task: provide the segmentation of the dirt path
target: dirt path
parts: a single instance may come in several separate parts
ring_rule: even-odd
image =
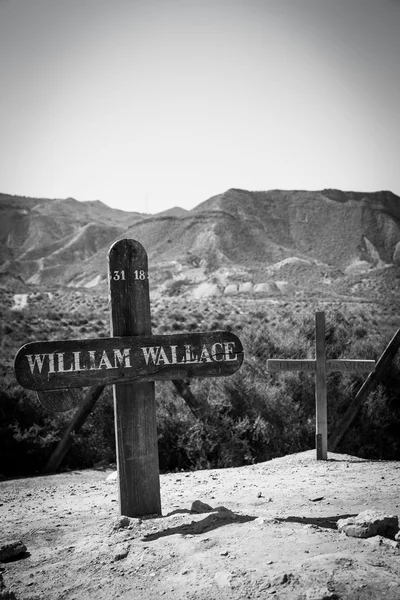
[[[283,600],[380,599],[400,600],[400,552],[389,543],[379,544],[379,539],[362,540],[339,534],[336,528],[338,518],[359,513],[368,508],[376,508],[391,514],[400,515],[399,483],[400,463],[363,461],[346,455],[330,454],[328,461],[316,461],[314,450],[243,468],[169,474],[161,475],[162,517],[130,520],[130,526],[112,529],[119,519],[116,482],[106,483],[106,477],[112,472],[91,470],[44,477],[0,482],[0,540],[21,539],[28,549],[24,558],[1,564],[4,583],[19,600],[149,599],[158,598],[213,599],[278,598]],[[209,504],[214,510],[201,514],[190,513],[195,499]]]

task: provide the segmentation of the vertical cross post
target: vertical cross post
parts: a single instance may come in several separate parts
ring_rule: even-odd
[[[119,482],[119,502],[121,515],[132,517],[142,516],[148,514],[161,514],[161,507],[154,382],[131,382],[114,385],[114,411]],[[145,249],[136,240],[124,239],[114,243],[109,252],[109,268],[111,319],[111,336],[151,335],[151,320],[148,273],[148,261]]]
[[[316,340],[315,344],[316,352],[316,385],[315,389],[316,411],[316,446],[317,460],[327,460],[327,442],[328,438],[327,429],[327,389],[326,366],[325,339],[325,316],[324,312],[317,312],[315,316],[316,334]]]

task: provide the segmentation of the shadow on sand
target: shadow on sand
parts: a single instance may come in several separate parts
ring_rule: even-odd
[[[280,522],[297,523],[304,525],[313,525],[330,529],[337,529],[337,523],[339,519],[343,519],[356,516],[356,514],[345,514],[341,515],[322,517],[305,517],[289,516],[285,518],[276,518],[275,520]]]
[[[200,521],[193,521],[189,524],[183,524],[148,534],[143,536],[143,541],[153,541],[163,537],[179,534],[182,535],[198,535],[218,528],[224,526],[235,523],[246,523],[257,519],[254,516],[242,515],[237,514],[223,507],[219,507]],[[190,511],[182,510],[172,511],[168,516],[179,513],[195,514]]]

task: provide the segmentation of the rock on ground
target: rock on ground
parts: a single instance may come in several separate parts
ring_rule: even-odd
[[[0,561],[6,561],[26,552],[27,549],[23,542],[19,540],[10,541],[3,543],[0,547]]]
[[[339,532],[343,532],[349,536],[361,538],[367,538],[379,535],[386,537],[393,538],[399,532],[398,517],[394,515],[390,515],[374,510],[366,510],[356,516],[338,520],[337,525]]]

